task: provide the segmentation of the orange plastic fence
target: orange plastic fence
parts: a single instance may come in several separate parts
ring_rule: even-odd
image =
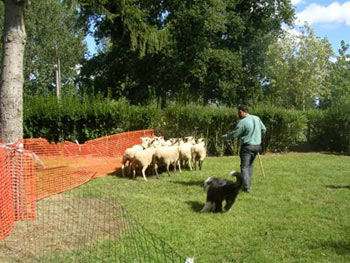
[[[0,151],[0,240],[4,238],[10,234],[14,227],[14,222],[19,221],[35,219],[35,202],[42,198],[68,190],[81,185],[87,182],[93,178],[99,177],[114,173],[121,165],[122,156],[126,148],[130,147],[135,144],[141,143],[141,137],[154,137],[154,130],[141,130],[112,135],[88,141],[83,144],[69,142],[59,143],[50,143],[45,139],[40,138],[36,139],[25,139],[15,143],[11,148],[1,144]]]
[[[0,148],[0,240],[8,235],[12,230],[14,226],[14,221],[21,221],[35,219],[35,202],[36,198],[34,190],[35,183],[34,179],[32,154],[27,151],[21,151],[2,145]]]

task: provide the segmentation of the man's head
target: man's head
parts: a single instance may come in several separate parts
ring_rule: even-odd
[[[238,115],[240,119],[243,119],[248,113],[248,107],[245,105],[240,105],[237,107],[238,113]]]

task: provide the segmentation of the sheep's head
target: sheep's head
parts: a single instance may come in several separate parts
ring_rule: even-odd
[[[204,143],[205,141],[205,139],[203,138],[199,138],[198,140],[197,138],[197,143]]]
[[[150,146],[151,142],[152,139],[148,137],[142,137],[141,140],[141,144],[143,148],[148,148]]]
[[[157,147],[161,145],[161,141],[157,138],[153,138],[150,143],[150,147]]]
[[[185,142],[188,143],[192,144],[193,146],[195,144],[195,140],[193,136],[188,136],[186,137],[185,138]]]

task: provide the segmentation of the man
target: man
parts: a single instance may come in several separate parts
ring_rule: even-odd
[[[259,117],[249,114],[247,106],[242,105],[237,107],[238,112],[238,116],[240,120],[237,125],[235,129],[230,133],[226,134],[221,137],[226,140],[237,138],[241,138],[240,160],[240,164],[241,172],[243,176],[243,190],[248,193],[250,192],[251,183],[253,174],[253,163],[257,154],[261,151],[261,135],[266,132],[266,129]]]

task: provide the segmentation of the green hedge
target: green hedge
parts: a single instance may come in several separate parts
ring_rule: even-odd
[[[308,135],[308,140],[312,146],[313,149],[325,151],[344,152],[350,153],[350,102],[346,102],[334,106],[330,109],[326,111],[312,111],[308,113],[309,128]]]
[[[209,152],[214,155],[231,154],[236,154],[238,150],[238,145],[237,140],[231,141],[222,141],[218,139],[220,135],[225,134],[233,130],[238,121],[237,111],[235,108],[217,107],[217,108],[188,105],[189,106],[173,106],[169,107],[164,111],[167,122],[161,133],[168,137],[185,136],[192,135],[198,137],[204,137],[207,139]],[[250,113],[260,117],[265,125],[268,131],[263,139],[263,147],[265,151],[279,152],[288,151],[300,144],[306,142],[306,137],[305,133],[307,125],[306,115],[302,114],[298,111],[280,109],[267,106],[250,109]]]
[[[156,133],[167,138],[189,136],[202,137],[206,138],[209,155],[228,155],[237,154],[239,149],[237,140],[229,141],[220,141],[219,136],[233,130],[238,121],[236,108],[189,105],[185,106],[172,104],[162,111],[156,105],[138,106],[131,105],[124,99],[116,101],[97,96],[92,98],[72,96],[65,96],[59,101],[53,96],[45,96],[43,97],[26,97],[24,107],[24,132],[26,138],[46,138],[50,141],[77,140],[82,143],[88,140],[116,133],[149,128],[155,129]],[[265,105],[255,107],[250,110],[251,114],[259,116],[267,127],[267,132],[263,139],[264,150],[270,152],[285,152],[293,150],[299,150],[306,146],[308,150],[321,150],[350,152],[350,105],[342,105],[327,111],[317,111],[303,112],[295,110],[287,110]]]
[[[41,137],[55,142],[64,140],[73,141],[77,140],[82,143],[88,140],[93,139],[112,134],[134,130],[145,129],[153,126],[154,120],[159,119],[160,110],[152,105],[145,107],[132,106],[125,100],[116,101],[102,98],[97,96],[93,98],[72,96],[66,96],[59,101],[53,96],[45,96],[43,97],[26,97],[24,105],[24,136],[27,138],[36,138]]]

